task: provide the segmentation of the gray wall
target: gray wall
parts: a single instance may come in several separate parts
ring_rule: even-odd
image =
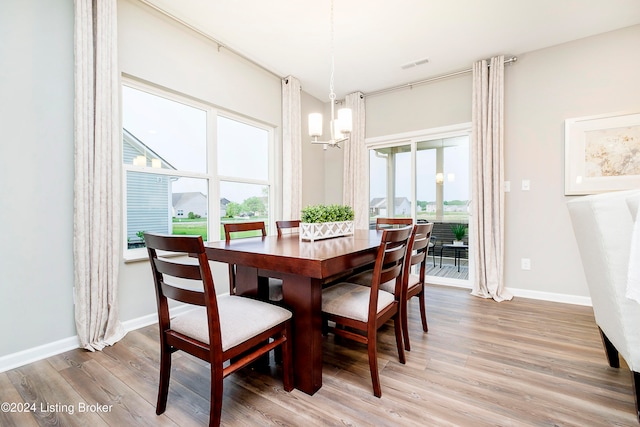
[[[505,179],[511,182],[511,192],[506,194],[506,238],[505,281],[507,286],[518,290],[519,295],[578,302],[588,297],[584,273],[565,204],[569,197],[564,197],[564,119],[629,110],[640,112],[640,25],[520,55],[516,64],[505,67]],[[467,74],[439,82],[366,98],[367,138],[449,125],[471,121],[471,75]],[[530,258],[532,269],[524,272],[520,267],[520,258]],[[520,191],[522,179],[531,180],[531,191]],[[327,175],[338,172],[331,163],[325,166]]]
[[[72,293],[74,275],[73,270],[73,110],[74,88],[73,53],[73,0],[10,0],[0,2],[0,136],[0,196],[2,200],[0,212],[0,322],[2,329],[0,356],[70,337],[75,335]]]

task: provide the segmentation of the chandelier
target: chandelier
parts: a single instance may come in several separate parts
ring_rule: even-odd
[[[336,95],[334,91],[334,28],[334,4],[332,0],[331,5],[330,19],[331,27],[331,41],[330,45],[331,51],[331,70],[329,86],[329,94],[331,109],[330,124],[330,139],[327,141],[322,141],[317,138],[322,137],[323,121],[322,113],[310,113],[308,125],[309,131],[309,135],[312,139],[311,143],[318,144],[323,144],[325,149],[329,146],[340,148],[339,144],[348,140],[352,129],[352,113],[350,108],[339,108],[337,118],[335,114]]]

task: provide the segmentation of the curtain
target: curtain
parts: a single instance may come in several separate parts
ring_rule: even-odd
[[[354,223],[355,229],[369,229],[369,199],[368,152],[365,145],[365,105],[364,96],[360,91],[345,96],[345,107],[352,110],[353,126],[349,141],[343,144],[344,152],[343,175],[343,204],[351,206],[355,213]]]
[[[301,116],[301,85],[297,78],[289,76],[282,80],[282,103],[283,139],[282,143],[283,197],[283,220],[300,219],[302,206],[302,159]]]
[[[471,218],[473,234],[472,241],[476,242],[476,248],[474,252],[475,272],[472,294],[480,297],[491,298],[497,301],[509,300],[513,297],[504,289],[503,273],[504,255],[504,194],[503,190],[504,174],[503,144],[504,88],[504,56],[491,58],[490,64],[485,60],[476,62],[473,67],[472,144],[472,191],[473,209]]]
[[[91,351],[99,350],[116,342],[124,336],[125,331],[118,319],[117,292],[118,270],[121,246],[121,148],[119,116],[119,79],[117,61],[116,0],[75,0],[75,12],[74,55],[75,59],[75,143],[74,210],[75,315],[78,336],[82,347]]]

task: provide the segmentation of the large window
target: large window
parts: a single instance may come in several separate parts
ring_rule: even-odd
[[[218,116],[218,171],[220,178],[221,218],[222,223],[245,221],[264,221],[268,230],[269,225],[270,199],[269,161],[269,131],[223,116]]]
[[[127,257],[135,258],[144,246],[142,233],[146,231],[163,233],[200,235],[206,240],[218,240],[221,236],[221,221],[239,221],[258,218],[269,224],[273,186],[270,169],[273,134],[273,128],[222,112],[212,106],[133,82],[127,81],[122,88],[123,160],[125,176],[124,216]]]

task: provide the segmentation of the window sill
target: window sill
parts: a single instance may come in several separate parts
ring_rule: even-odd
[[[123,259],[125,264],[139,262],[144,261],[148,261],[149,259],[148,253],[146,247],[145,248],[133,249],[129,249],[124,251]],[[170,258],[175,257],[185,256],[187,254],[181,253],[170,253],[163,251],[158,250],[158,257]]]
[[[129,249],[125,250],[123,255],[124,263],[130,263],[144,261],[148,261],[148,253],[146,248],[139,248],[135,249]]]

